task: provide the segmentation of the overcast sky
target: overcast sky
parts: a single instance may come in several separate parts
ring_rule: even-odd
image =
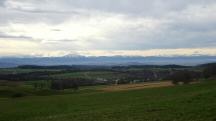
[[[35,56],[63,56],[69,54],[77,54],[91,56],[104,56],[118,55],[151,56],[195,55],[216,55],[216,0],[0,0],[0,56],[22,56],[26,55]]]

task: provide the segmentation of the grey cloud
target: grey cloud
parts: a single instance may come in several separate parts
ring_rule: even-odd
[[[6,4],[7,9],[2,9],[0,15],[6,17],[0,19],[1,22],[5,21],[28,22],[36,22],[41,21],[49,23],[56,23],[63,22],[71,17],[83,14],[85,13],[79,12],[80,9],[88,11],[90,10],[94,10],[107,12],[124,14],[132,16],[154,17],[160,19],[160,17],[172,11],[180,11],[186,8],[190,5],[196,4],[200,4],[204,6],[216,2],[213,0],[189,0],[185,1],[179,0],[150,0],[152,1],[146,0],[105,0],[107,1],[101,0],[61,0],[27,0],[17,1],[13,0],[16,2],[23,3],[28,3],[29,7],[24,6],[12,7],[12,8]]]
[[[173,10],[179,10],[183,9],[187,6],[191,4],[203,4],[211,2],[214,2],[214,0],[189,0],[185,1],[179,0],[165,0],[167,1],[161,0],[116,0],[108,0],[104,1],[100,0],[90,0],[92,1],[86,0],[67,0],[65,5],[68,9],[69,8],[72,6],[79,8],[90,9],[97,9],[112,12],[117,12],[130,13],[137,14],[144,13],[149,14],[147,13],[161,12]],[[58,0],[54,0],[56,1]]]
[[[59,44],[67,42],[69,43],[72,42],[80,41],[79,40],[65,39],[62,39],[58,40],[49,40],[44,43],[48,43]]]
[[[0,0],[0,7],[4,6],[4,4],[6,0]]]
[[[100,11],[107,13],[120,14],[128,16],[128,19],[134,20],[137,18],[151,18],[155,20],[165,20],[169,22],[161,24],[162,28],[159,28],[153,31],[142,31],[142,26],[136,26],[133,28],[127,28],[113,33],[107,36],[107,40],[103,41],[95,39],[90,39],[87,41],[91,44],[90,49],[113,50],[132,50],[141,49],[186,48],[216,47],[216,17],[214,14],[207,16],[203,19],[192,15],[189,15],[193,18],[188,19],[186,15],[181,12],[192,6],[203,6],[203,9],[213,4],[216,4],[216,0],[25,0],[20,2],[25,2],[30,3],[30,8],[26,8],[21,6],[14,8],[6,5],[4,0],[0,2],[0,18],[0,25],[7,25],[4,23],[37,23],[37,22],[55,25],[66,21],[72,17],[81,16],[88,16],[93,10]],[[56,40],[58,44],[55,43],[48,45],[48,44],[43,48],[54,49],[80,49],[80,47],[73,42],[79,41],[81,40]],[[31,39],[31,37],[13,36],[0,35],[0,37],[5,38],[9,37],[14,38],[20,38]],[[71,44],[60,44],[58,43],[71,42]],[[62,31],[59,29],[53,29],[50,31]],[[208,14],[207,12],[202,14]]]
[[[188,6],[192,4],[200,4],[204,6],[216,2],[213,0],[189,0],[185,1],[181,0],[165,0],[167,1],[161,0],[110,0],[60,0],[24,0],[18,2],[23,3],[29,3],[29,8],[24,7],[20,6],[17,8],[11,8],[14,9],[18,9],[22,11],[26,11],[34,13],[39,13],[43,12],[48,13],[46,12],[53,13],[71,13],[75,9],[96,10],[108,12],[119,13],[141,15],[151,16],[154,15],[160,16],[161,14],[165,14],[170,11],[179,11],[186,8]]]
[[[65,14],[61,14],[55,15],[57,14],[40,13],[34,13],[34,14],[30,12],[11,11],[5,11],[7,12],[2,11],[1,13],[0,11],[0,16],[4,16],[5,17],[1,17],[0,20],[1,24],[5,25],[3,24],[14,23],[41,23],[41,22],[49,24],[56,24],[61,23],[67,20],[67,18],[70,18],[70,15]]]
[[[170,22],[164,23],[162,24],[162,28],[157,28],[153,31],[149,32],[144,31],[140,31],[139,27],[132,29],[127,29],[113,34],[108,37],[110,39],[106,42],[101,42],[98,40],[96,48],[99,49],[104,49],[113,50],[111,49],[119,50],[119,47],[124,50],[132,50],[136,49],[140,50],[145,49],[164,49],[171,48],[169,49],[182,48],[201,48],[206,47],[210,48],[212,47],[216,47],[216,22],[212,21],[213,17],[210,21],[200,21],[194,22],[186,20],[180,19],[173,19],[175,20]]]
[[[35,14],[33,13],[38,14],[57,14],[55,15],[62,14],[71,14],[69,15],[76,14],[80,14],[80,13],[73,10],[64,11],[63,9],[63,11],[59,10],[50,10],[36,9],[29,9],[15,8],[16,9],[12,9],[20,12],[30,13]]]
[[[61,31],[63,30],[57,29],[51,29],[51,31]]]
[[[42,40],[35,39],[29,36],[19,36],[9,35],[2,32],[0,32],[0,39],[13,39],[14,41],[18,40],[21,41],[19,40],[23,40],[32,41],[39,42]]]

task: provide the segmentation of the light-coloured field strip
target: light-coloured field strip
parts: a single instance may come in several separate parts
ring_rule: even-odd
[[[109,86],[102,88],[101,89],[101,90],[106,91],[118,91],[129,90],[140,89],[147,88],[151,88],[162,87],[173,86],[172,82],[170,81],[164,81],[162,82],[153,82],[134,84],[129,84],[115,85]]]

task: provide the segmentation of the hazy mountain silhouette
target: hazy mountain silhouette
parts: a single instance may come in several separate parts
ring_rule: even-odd
[[[216,56],[187,56],[167,57],[146,57],[118,56],[105,56],[95,57],[75,56],[67,56],[63,57],[21,57],[23,58],[14,57],[0,58],[0,67],[3,68],[10,67],[14,67],[22,65],[40,65],[44,66],[49,65],[108,65],[156,65],[166,65],[170,64],[185,65],[190,65],[188,66],[207,63],[216,62]]]

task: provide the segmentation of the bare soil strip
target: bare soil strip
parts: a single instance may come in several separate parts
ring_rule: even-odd
[[[130,84],[114,85],[105,87],[100,90],[107,91],[117,91],[132,90],[138,89],[151,88],[162,87],[173,86],[172,82],[170,81],[166,81],[162,82],[150,82],[135,84]]]

